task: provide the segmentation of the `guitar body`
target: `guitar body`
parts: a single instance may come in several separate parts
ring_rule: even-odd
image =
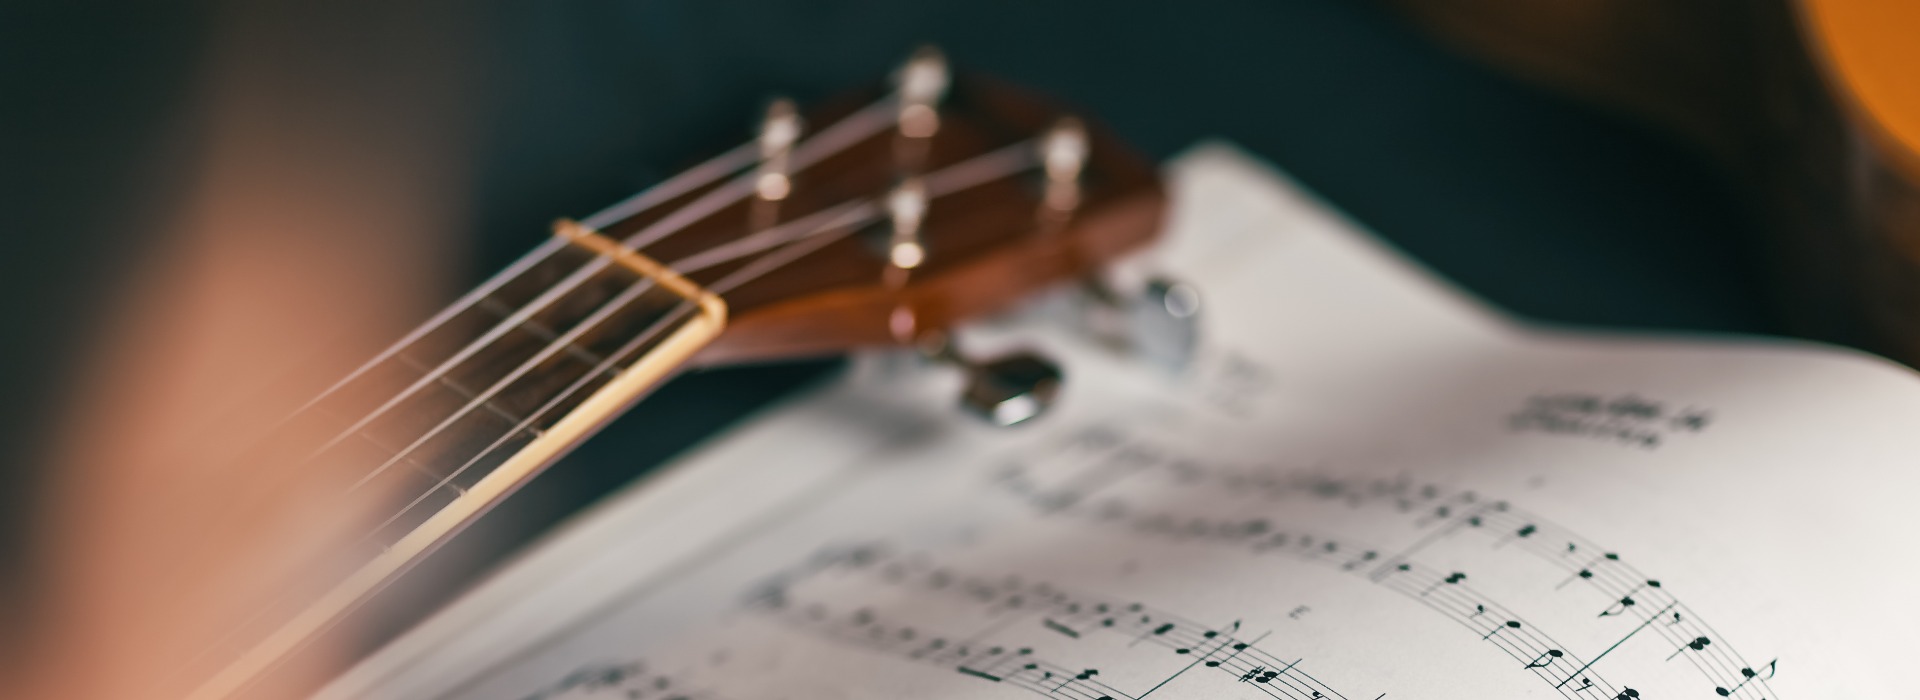
[[[1634,113],[1699,144],[1741,185],[1758,216],[1779,304],[1792,330],[1811,337],[1859,346],[1920,365],[1920,41],[1920,4],[1890,0],[1563,0],[1384,0],[1402,15],[1457,47],[1522,75]]]

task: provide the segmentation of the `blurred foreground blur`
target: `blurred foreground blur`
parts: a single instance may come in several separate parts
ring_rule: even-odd
[[[40,492],[31,514],[25,565],[7,608],[20,620],[3,632],[13,650],[0,670],[7,697],[121,700],[176,697],[198,681],[177,672],[274,592],[273,575],[321,551],[321,543],[355,522],[314,479],[294,488],[282,480],[286,468],[234,460],[234,455],[284,414],[427,314],[443,290],[451,237],[463,209],[461,147],[470,122],[462,107],[464,34],[456,14],[439,8],[234,2],[216,7],[179,141],[178,197],[160,203],[148,250],[108,292],[110,314],[93,332],[45,464],[35,466]],[[335,671],[321,649],[288,679]]]

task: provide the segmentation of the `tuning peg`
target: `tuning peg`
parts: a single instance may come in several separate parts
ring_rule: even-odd
[[[976,361],[962,356],[944,334],[938,334],[921,345],[922,352],[932,359],[958,367],[966,376],[961,398],[962,407],[997,427],[1008,427],[1025,422],[1044,413],[1055,401],[1063,381],[1063,374],[1057,363],[1033,351],[1021,350],[984,361]]]
[[[777,98],[770,102],[762,121],[757,141],[760,157],[755,182],[755,194],[761,200],[771,202],[784,200],[791,191],[789,158],[793,147],[801,135],[802,123],[793,102],[785,98]]]
[[[1101,278],[1089,278],[1085,286],[1090,297],[1119,315],[1122,322],[1115,338],[1130,351],[1148,362],[1173,372],[1180,372],[1191,363],[1198,345],[1201,296],[1193,285],[1162,276],[1147,278],[1137,294],[1123,295]]]
[[[891,226],[887,252],[888,260],[893,267],[903,270],[909,270],[917,267],[925,261],[926,249],[922,242],[920,231],[928,206],[928,196],[923,181],[917,177],[903,179],[888,195],[885,200]]]
[[[1038,145],[1039,155],[1046,178],[1042,199],[1046,212],[1056,216],[1069,214],[1078,207],[1080,198],[1080,179],[1089,151],[1088,141],[1084,124],[1075,117],[1065,117],[1058,120],[1041,137]]]
[[[1145,359],[1173,371],[1182,370],[1191,363],[1198,345],[1201,298],[1197,289],[1190,284],[1162,277],[1148,279],[1142,293],[1128,306],[1128,326],[1134,351]]]
[[[947,91],[951,81],[946,60],[940,49],[930,46],[924,46],[917,50],[899,70],[895,77],[899,103],[898,126],[901,136],[917,139],[930,137],[939,130],[940,120],[936,107]]]

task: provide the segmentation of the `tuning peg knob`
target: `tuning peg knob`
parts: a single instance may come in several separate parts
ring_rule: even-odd
[[[963,407],[997,426],[1006,427],[1022,423],[1043,413],[1054,403],[1063,381],[1063,373],[1056,363],[1033,352],[1021,351],[967,367],[967,378],[962,400]]]
[[[1084,279],[1083,289],[1094,305],[1088,318],[1088,330],[1099,339],[1132,353],[1147,362],[1172,372],[1180,372],[1191,363],[1198,347],[1201,298],[1197,289],[1191,285],[1165,277],[1149,277],[1137,293],[1128,294],[1116,291],[1108,281],[1097,276]]]
[[[1148,280],[1141,293],[1125,305],[1126,325],[1129,344],[1135,353],[1150,362],[1172,371],[1180,371],[1191,363],[1198,345],[1201,298],[1197,289],[1189,284],[1163,277],[1155,277]]]
[[[995,426],[1008,427],[1022,423],[1041,415],[1051,407],[1057,397],[1063,382],[1063,372],[1057,363],[1035,352],[1022,350],[984,361],[975,361],[960,355],[949,340],[942,335],[922,346],[925,353],[937,361],[953,365],[962,370],[965,376],[961,399],[963,408]]]

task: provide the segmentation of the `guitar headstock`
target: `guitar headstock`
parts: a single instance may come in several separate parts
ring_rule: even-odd
[[[787,100],[772,101],[756,139],[581,223],[661,264],[725,301],[726,328],[695,360],[707,364],[821,355],[874,346],[918,344],[960,322],[995,312],[1045,287],[1085,277],[1116,257],[1150,240],[1160,225],[1166,200],[1152,165],[1129,151],[1104,129],[1009,87],[971,76],[951,77],[939,53],[923,48],[886,85],[801,115]]]

